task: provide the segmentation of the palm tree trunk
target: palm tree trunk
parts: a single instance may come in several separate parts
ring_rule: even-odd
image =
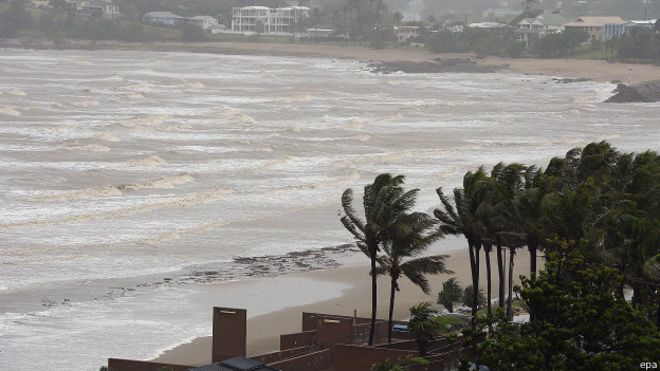
[[[475,244],[475,269],[476,273],[475,274],[473,297],[473,315],[476,317],[479,305],[478,301],[479,297],[479,289],[480,267],[480,259],[479,255],[481,247],[480,243]]]
[[[487,305],[489,317],[492,313],[491,302],[492,292],[491,271],[490,252],[490,248],[484,248],[486,262],[487,278]]]
[[[475,278],[475,271],[476,271],[475,267],[474,250],[472,241],[468,238],[469,255],[470,261],[470,265],[472,277],[473,288],[474,288]],[[472,340],[471,349],[471,357],[473,361],[476,361],[477,353],[477,349],[476,338]],[[471,324],[473,331],[477,332],[476,331],[476,326],[477,328],[475,305],[473,305],[472,310]],[[421,347],[420,349],[420,355],[421,353]]]
[[[471,266],[472,283],[473,287],[476,291],[478,276],[478,266],[477,259],[475,259],[475,250],[474,244],[470,241],[468,241],[469,246],[470,268]],[[477,327],[476,326],[476,304],[473,300],[472,311],[472,318],[473,326]],[[474,300],[474,295],[473,298]]]
[[[529,241],[528,243],[528,247],[530,254],[530,275],[531,279],[535,279],[536,278],[537,268],[537,246],[535,241]]]
[[[496,237],[497,262],[498,268],[498,278],[499,276],[498,285],[499,290],[498,295],[498,305],[500,308],[504,308],[505,294],[505,281],[504,262],[502,252],[501,238],[498,233]]]
[[[512,320],[513,317],[512,308],[513,282],[513,268],[514,264],[515,248],[510,248],[509,271],[508,294],[507,311],[508,319]]]
[[[388,342],[389,344],[392,340],[392,321],[394,308],[396,289],[397,283],[395,278],[391,278],[391,286],[389,306],[388,321]]]
[[[369,248],[370,253],[371,277],[371,285],[372,295],[371,312],[370,327],[369,332],[368,345],[373,345],[374,337],[375,324],[376,320],[377,304],[377,283],[376,260],[376,249],[372,247]]]

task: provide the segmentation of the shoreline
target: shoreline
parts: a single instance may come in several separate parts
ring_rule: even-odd
[[[107,41],[71,40],[59,42],[40,40],[0,40],[0,48],[8,48],[42,50],[109,50],[200,53],[226,55],[237,55],[341,59],[368,62],[429,62],[435,59],[468,58],[475,60],[480,66],[495,67],[503,67],[504,72],[533,75],[587,79],[599,82],[621,82],[627,84],[633,84],[660,79],[660,66],[648,64],[614,63],[601,60],[573,59],[543,59],[533,58],[507,59],[491,56],[477,59],[473,53],[455,53],[433,54],[424,49],[373,49],[365,47],[343,46],[336,44],[237,42],[233,41],[189,43],[179,42],[155,42],[151,43]]]
[[[279,335],[300,331],[302,312],[316,312],[352,316],[355,309],[359,316],[368,316],[370,311],[370,282],[368,274],[368,261],[363,257],[364,262],[357,265],[342,266],[336,269],[299,273],[285,274],[284,277],[304,279],[313,282],[324,282],[342,285],[349,288],[342,290],[340,296],[303,305],[293,306],[250,317],[251,308],[246,308],[248,312],[248,330],[247,351],[248,357],[279,350]],[[435,303],[443,282],[450,277],[455,277],[464,287],[470,280],[470,274],[467,249],[446,251],[448,268],[455,274],[447,275],[430,276],[432,290],[429,296],[423,294],[419,289],[403,278],[400,282],[401,291],[397,293],[394,320],[407,319],[408,308],[423,301],[430,301],[437,310],[443,308]],[[151,361],[166,363],[201,366],[211,362],[211,351],[212,337],[204,336],[163,351]],[[379,303],[378,318],[387,318],[387,305],[389,297],[389,280],[381,275],[379,279],[378,299]],[[515,277],[521,274],[527,275],[529,271],[529,253],[521,248],[516,254]],[[485,264],[481,264],[480,284],[486,292]],[[497,296],[497,274],[495,267],[493,273],[493,296]],[[492,266],[496,267],[496,263],[491,255]],[[213,326],[209,315],[209,330]]]

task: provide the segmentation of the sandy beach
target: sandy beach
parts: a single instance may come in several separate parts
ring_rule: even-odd
[[[0,48],[68,49],[105,50],[131,50],[173,52],[186,52],[237,55],[254,55],[317,58],[327,58],[382,62],[404,61],[417,62],[429,61],[435,58],[473,58],[473,54],[452,53],[448,54],[434,54],[424,49],[374,49],[366,47],[344,46],[337,44],[313,43],[271,43],[249,42],[211,42],[189,43],[177,42],[133,43],[110,41],[96,41],[68,40],[55,44],[50,41],[28,40],[0,40]],[[660,66],[644,64],[614,63],[598,60],[574,59],[539,59],[535,58],[507,59],[494,57],[479,58],[479,63],[494,66],[505,66],[508,71],[520,74],[583,78],[601,82],[619,81],[628,84],[660,79]]]
[[[338,283],[349,287],[341,292],[340,297],[300,306],[293,306],[248,319],[248,355],[256,355],[279,350],[279,335],[300,331],[302,312],[315,312],[351,316],[355,309],[359,316],[368,316],[370,311],[370,282],[368,274],[368,260],[362,257],[364,264],[351,265],[337,269],[286,275],[291,278],[303,278],[309,281]],[[444,309],[435,303],[443,282],[450,277],[455,277],[464,285],[469,284],[470,276],[467,249],[448,252],[447,266],[454,272],[451,276],[444,274],[431,278],[432,294],[427,296],[405,279],[400,281],[401,291],[397,294],[394,319],[405,320],[408,316],[408,308],[423,301],[433,302],[436,309]],[[155,361],[159,362],[190,365],[201,365],[211,363],[211,337],[202,337],[162,353]],[[386,318],[389,293],[389,280],[382,276],[379,280],[379,318]],[[529,253],[520,249],[517,253],[514,274],[516,278],[521,274],[529,274]],[[279,291],[295,291],[296,287],[283,287],[277,284],[268,283],[269,279],[261,279],[261,285],[249,286],[247,290],[258,288]],[[493,297],[497,296],[496,261],[493,253],[491,260],[493,272]],[[481,285],[486,292],[486,280],[485,261],[482,253],[481,268]],[[244,295],[260,295],[256,290]],[[209,307],[209,328],[211,328],[211,312]],[[306,292],[299,292],[298,295],[305,296]],[[231,284],[240,285],[244,283],[237,282]],[[247,308],[249,317],[250,308]]]

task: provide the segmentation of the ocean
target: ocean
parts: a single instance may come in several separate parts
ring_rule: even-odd
[[[118,51],[40,51],[0,49],[0,370],[97,370],[109,356],[147,359],[183,341],[210,333],[210,306],[240,293],[223,291],[218,282],[240,281],[298,271],[336,267],[355,253],[344,245],[352,241],[337,219],[342,191],[349,187],[359,189],[381,171],[407,175],[407,186],[421,189],[417,207],[429,211],[439,204],[434,189],[459,186],[464,172],[501,161],[545,165],[550,158],[593,141],[607,140],[623,151],[660,150],[659,104],[602,104],[616,85],[596,82],[557,84],[550,77],[509,74],[372,74],[362,62],[325,59]],[[322,299],[323,288],[297,298],[265,297],[273,309]],[[326,283],[328,296],[342,289]],[[449,249],[441,241],[436,249]]]

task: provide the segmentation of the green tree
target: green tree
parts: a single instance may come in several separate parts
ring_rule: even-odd
[[[353,191],[349,188],[343,193],[341,202],[344,213],[340,220],[347,230],[355,237],[357,247],[370,259],[371,291],[372,296],[370,329],[368,344],[373,345],[377,305],[377,271],[378,254],[381,250],[384,243],[391,243],[390,231],[392,226],[414,205],[416,191],[405,192],[401,186],[404,182],[404,176],[393,177],[389,174],[381,174],[375,178],[373,183],[365,186],[363,196],[364,220],[359,216],[353,206]]]
[[[193,24],[185,24],[181,29],[182,33],[181,36],[183,41],[190,42],[200,42],[206,40],[206,36],[203,29]]]
[[[535,5],[537,4],[537,0],[522,0],[522,5],[526,13],[530,13]]]
[[[572,243],[561,243],[559,249],[548,256],[546,268],[535,280],[523,279],[522,288],[517,290],[530,314],[531,321],[523,324],[513,324],[504,318],[500,319],[494,330],[477,334],[483,339],[479,346],[479,362],[494,370],[548,370],[552,369],[573,370],[626,370],[638,368],[642,359],[656,360],[660,355],[660,337],[657,328],[621,298],[613,294],[622,278],[618,271],[603,264],[588,264]]]
[[[419,355],[423,357],[427,355],[427,348],[428,342],[432,340],[439,333],[442,328],[442,325],[437,316],[437,312],[431,308],[431,304],[427,302],[424,302],[410,308],[411,319],[409,320],[408,327],[410,331],[415,338],[419,353]]]
[[[10,4],[8,9],[5,12],[0,14],[0,37],[8,38],[12,38],[17,36],[20,30],[29,28],[32,24],[32,18],[29,12],[25,8],[24,0],[13,0]]]
[[[400,291],[398,281],[403,275],[417,286],[426,294],[430,294],[430,287],[426,274],[453,273],[445,268],[446,255],[419,257],[429,246],[441,237],[436,228],[436,222],[428,214],[417,212],[408,214],[404,214],[393,223],[387,232],[388,238],[383,245],[383,255],[378,258],[379,268],[379,274],[386,274],[390,276],[390,292],[388,318],[388,343],[392,338],[392,321],[394,310],[396,292]],[[407,206],[412,207],[414,202],[410,202]],[[417,190],[413,190],[414,196]]]
[[[483,292],[483,290],[475,291],[473,286],[471,285],[465,287],[461,298],[463,305],[473,308],[479,308],[483,307],[486,303],[487,299]],[[474,300],[476,296],[476,301]]]
[[[463,295],[463,291],[455,278],[451,278],[446,281],[443,284],[442,290],[439,293],[437,302],[442,305],[446,308],[448,312],[453,313],[454,309],[454,303],[458,303],[461,302]]]

